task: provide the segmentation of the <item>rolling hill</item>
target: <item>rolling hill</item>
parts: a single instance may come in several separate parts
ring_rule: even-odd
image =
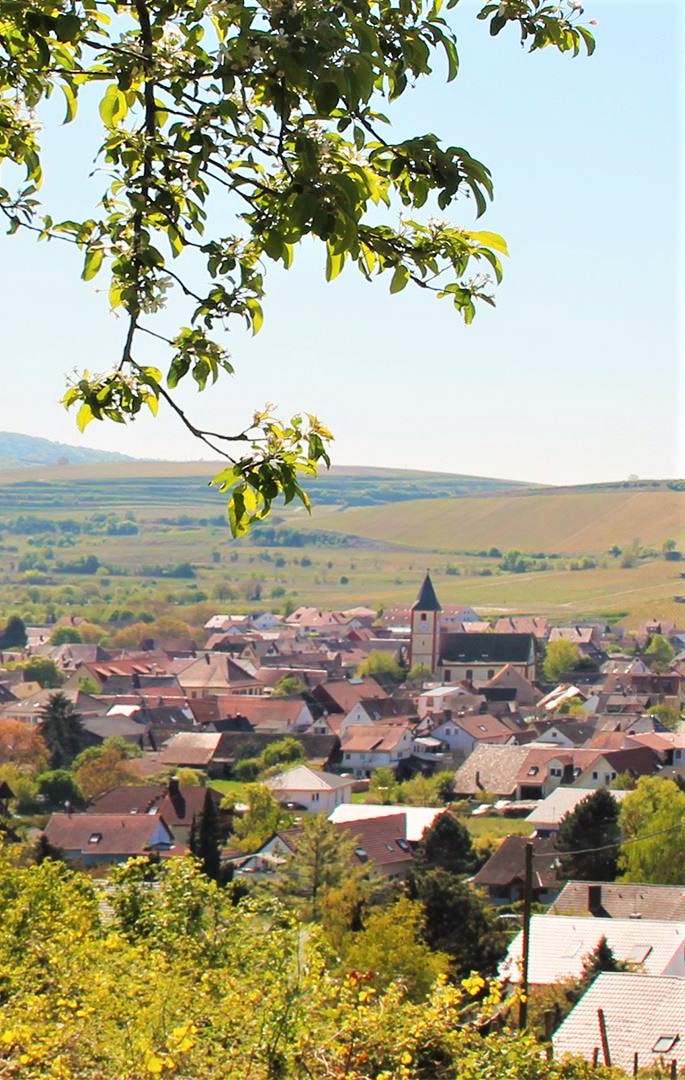
[[[332,510],[316,506],[310,522],[299,514],[301,527],[329,530],[407,546],[445,552],[462,552],[497,547],[504,551],[515,548],[528,552],[575,554],[600,554],[616,544],[622,547],[637,539],[643,544],[659,546],[669,537],[685,546],[685,491],[674,491],[665,486],[644,490],[618,485],[608,485],[591,491],[575,489],[531,492],[452,499],[417,500],[394,507],[390,516],[384,508],[340,508]]]
[[[8,432],[0,432],[0,469],[22,469],[40,465],[65,465],[73,463],[93,463],[109,461],[129,461],[133,459],[122,454],[65,444],[38,437]]]

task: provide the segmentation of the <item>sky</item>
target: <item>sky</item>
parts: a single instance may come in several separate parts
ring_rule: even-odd
[[[468,328],[451,305],[410,287],[390,297],[388,274],[369,284],[351,266],[327,285],[322,250],[305,242],[289,272],[269,264],[264,329],[253,339],[239,330],[224,338],[237,372],[201,395],[188,388],[179,398],[199,427],[239,431],[255,409],[273,401],[283,417],[302,409],[316,414],[334,431],[333,463],[442,471],[559,484],[685,475],[683,347],[682,82],[684,21],[678,0],[587,0],[583,21],[596,18],[597,50],[592,58],[523,52],[512,28],[493,40],[468,0],[446,15],[458,32],[461,69],[456,81],[446,85],[440,58],[432,74],[388,112],[401,137],[431,131],[489,165],[495,181],[495,200],[477,227],[504,234],[510,251],[495,310],[483,306]],[[0,399],[0,428],[142,457],[181,460],[210,457],[162,406],[158,418],[144,417],[126,426],[92,423],[81,437],[73,419],[58,403],[72,369],[106,370],[120,355],[124,324],[108,311],[105,277],[80,282],[80,256],[65,245],[37,243],[29,236],[0,237],[0,320],[5,378]],[[84,181],[78,168],[93,157],[87,121],[45,130],[46,197],[63,216],[85,215],[84,204],[97,198],[103,180]],[[466,229],[474,224],[472,203],[458,200],[447,214]]]

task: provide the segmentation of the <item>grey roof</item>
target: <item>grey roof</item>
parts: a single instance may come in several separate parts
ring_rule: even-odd
[[[427,572],[424,579],[416,602],[412,607],[412,611],[441,611],[441,606],[436,595],[429,573]]]
[[[644,918],[654,921],[670,921],[685,922],[685,886],[655,885],[641,883],[569,881],[561,892],[550,910],[550,914],[580,916],[596,915],[600,917],[638,920]]]
[[[602,1060],[598,1010],[603,1009],[612,1064],[632,1074],[633,1056],[637,1052],[640,1070],[656,1065],[661,1057],[669,1062],[675,1059],[679,1072],[685,1065],[685,979],[634,973],[601,972],[552,1038],[556,1059],[566,1054],[576,1054],[592,1061],[594,1048],[598,1046]]]
[[[487,633],[442,633],[440,641],[440,662],[477,663],[491,663],[501,665],[509,663],[527,663],[534,654],[534,639],[531,634]]]

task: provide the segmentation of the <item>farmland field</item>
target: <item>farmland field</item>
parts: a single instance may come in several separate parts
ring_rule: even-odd
[[[171,614],[195,628],[216,610],[285,609],[304,603],[344,608],[363,603],[378,607],[411,604],[425,569],[430,568],[442,603],[468,603],[488,617],[501,613],[538,612],[561,622],[592,615],[625,620],[630,626],[653,615],[676,620],[684,610],[673,598],[685,592],[685,563],[664,560],[660,547],[668,537],[685,546],[685,494],[662,483],[561,490],[515,488],[504,494],[505,481],[388,470],[339,469],[314,486],[314,514],[278,508],[269,522],[240,542],[229,538],[221,496],[206,485],[216,463],[129,462],[16,470],[0,474],[0,613],[21,609],[33,622],[70,609],[101,625]],[[515,573],[502,570],[503,554],[515,547],[535,558]],[[628,548],[636,554],[626,566],[620,552]]]

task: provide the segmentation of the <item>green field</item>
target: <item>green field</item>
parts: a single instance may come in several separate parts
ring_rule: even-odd
[[[573,554],[601,554],[615,544],[622,546],[637,538],[644,544],[658,544],[671,536],[685,546],[685,492],[666,489],[638,490],[618,486],[594,491],[547,492],[452,499],[420,500],[394,507],[390,516],[385,508],[316,508],[310,526],[353,534],[379,541],[389,541],[413,547],[448,552],[492,547]]]
[[[301,603],[342,609],[363,603],[379,608],[412,603],[425,570],[430,568],[442,603],[469,603],[487,618],[500,613],[537,612],[562,622],[596,614],[634,624],[654,615],[685,622],[685,610],[673,598],[685,591],[685,563],[664,561],[660,545],[671,536],[685,548],[685,493],[661,486],[548,490],[439,497],[445,485],[465,483],[473,478],[383,470],[339,470],[324,481],[312,515],[278,508],[266,527],[242,541],[232,541],[226,525],[222,498],[206,484],[214,463],[128,463],[66,466],[0,473],[0,613],[17,610],[36,623],[71,610],[99,624],[116,626],[169,614],[197,629],[216,611],[293,608]],[[539,569],[516,574],[501,571],[502,554],[513,547],[535,556]],[[629,545],[639,537],[643,549],[627,569],[607,549]],[[349,503],[376,499],[384,492],[390,503],[342,508],[325,503],[344,489]],[[68,568],[81,559],[97,559],[96,573],[74,573]],[[591,569],[571,569],[578,556],[594,562]],[[424,497],[409,498],[414,489]]]

